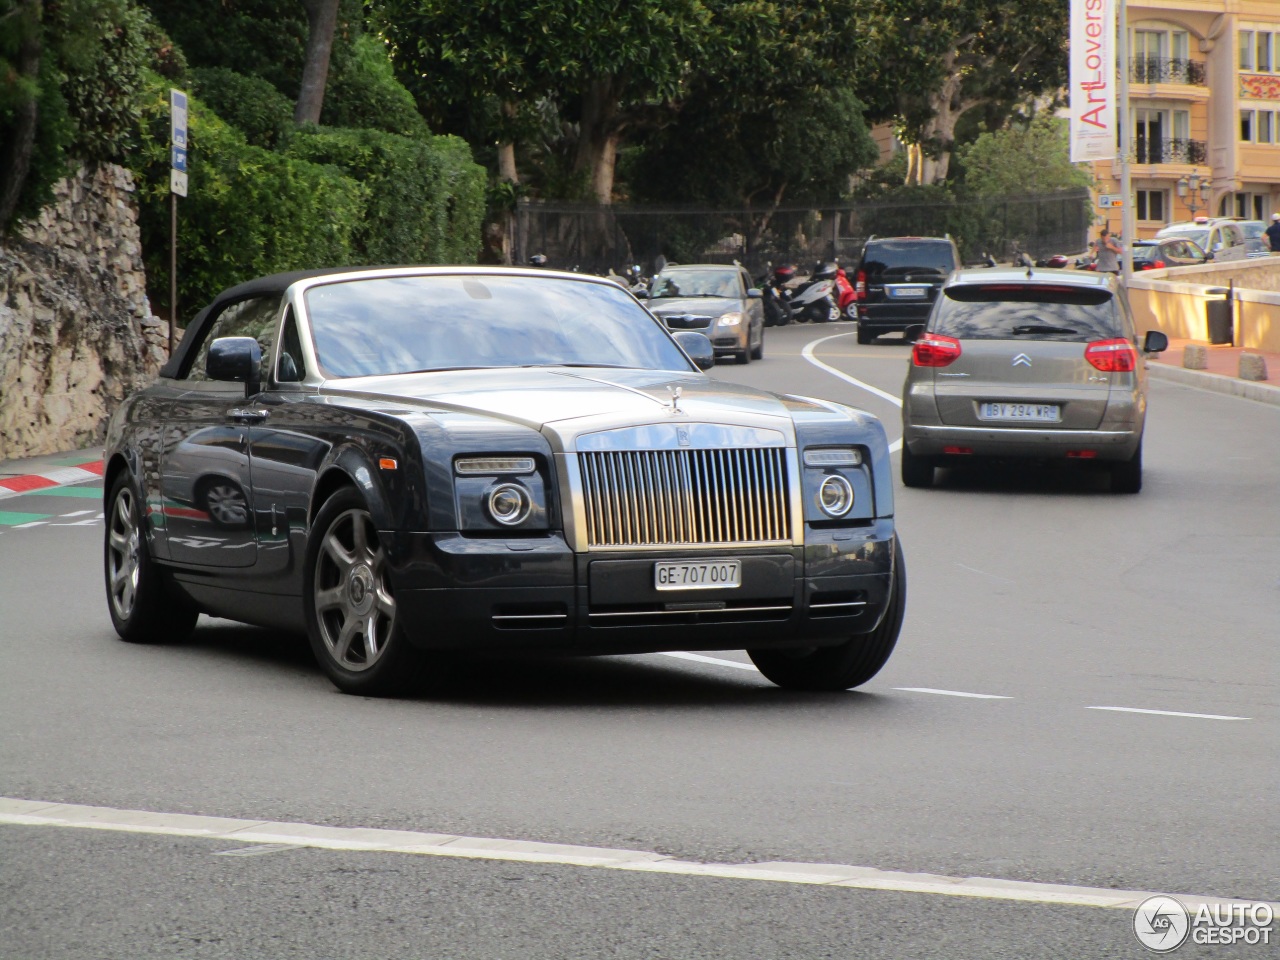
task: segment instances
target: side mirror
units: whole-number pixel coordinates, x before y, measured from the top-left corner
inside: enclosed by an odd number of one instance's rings
[[[694,331],[674,331],[673,337],[689,358],[701,370],[711,369],[714,365],[715,361],[714,350],[710,340],[705,334]]]
[[[759,288],[753,287],[748,289],[746,294],[748,299],[763,299],[763,291]]]
[[[926,327],[924,324],[913,324],[905,328],[904,333],[904,341],[913,343],[925,334]]]
[[[1168,338],[1166,334],[1160,331],[1153,330],[1147,332],[1144,339],[1143,350],[1147,353],[1155,353],[1164,352],[1168,347]]]
[[[636,298],[641,300],[645,300],[649,299],[650,293],[646,290],[632,290],[633,294]]]
[[[206,373],[211,380],[245,383],[245,396],[249,397],[261,392],[260,377],[261,348],[255,339],[250,337],[226,337],[215,339],[210,345],[205,366]]]

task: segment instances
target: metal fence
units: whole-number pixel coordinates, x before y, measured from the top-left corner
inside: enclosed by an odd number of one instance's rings
[[[1023,251],[1035,257],[1084,251],[1093,217],[1088,191],[1080,190],[997,200],[970,200],[941,203],[844,203],[821,207],[790,207],[771,210],[673,206],[653,207],[522,200],[515,212],[511,245],[513,263],[524,263],[537,253],[547,257],[549,266],[602,274],[635,263],[650,271],[660,257],[677,262],[743,262],[756,276],[765,272],[766,264],[788,262],[805,266],[819,259],[839,258],[848,264],[856,260],[869,236],[953,236],[967,261],[976,261],[986,254],[1006,260]]]

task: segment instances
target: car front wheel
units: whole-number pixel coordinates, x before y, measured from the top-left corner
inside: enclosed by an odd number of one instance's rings
[[[179,642],[189,636],[197,620],[198,610],[187,599],[176,594],[150,555],[142,519],[143,515],[138,496],[126,473],[121,473],[111,487],[105,521],[104,552],[104,574],[110,617],[119,636],[130,643]]]
[[[318,511],[307,547],[305,609],[310,644],[317,661],[336,686],[345,693],[379,696],[407,691],[421,681],[425,656],[410,644],[397,621],[397,607],[389,576],[387,557],[364,501],[355,489],[348,487],[336,492]]]
[[[747,650],[750,658],[765,677],[779,686],[790,689],[814,691],[836,691],[854,688],[868,682],[880,671],[891,655],[901,630],[905,609],[907,578],[902,549],[895,536],[893,571],[891,577],[888,605],[878,626],[868,634],[859,634],[836,646],[787,650]]]

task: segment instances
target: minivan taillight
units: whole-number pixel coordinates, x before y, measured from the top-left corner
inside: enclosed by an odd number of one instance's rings
[[[866,299],[867,291],[867,276],[865,270],[860,270],[857,272],[854,289],[855,300],[862,301]]]
[[[1126,339],[1119,338],[1092,342],[1086,346],[1084,355],[1086,360],[1098,370],[1106,372],[1129,372],[1136,369],[1138,357],[1134,345]]]
[[[944,367],[955,361],[961,354],[961,344],[959,340],[948,336],[936,334],[926,334],[914,343],[912,355],[914,365],[922,367]]]

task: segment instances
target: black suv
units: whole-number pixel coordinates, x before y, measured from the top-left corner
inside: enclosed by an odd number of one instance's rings
[[[940,289],[949,275],[961,265],[957,247],[949,237],[921,237],[871,238],[866,242],[855,275],[855,292],[858,316],[857,339],[860,344],[870,343],[881,334],[902,331],[915,324],[925,324]]]

